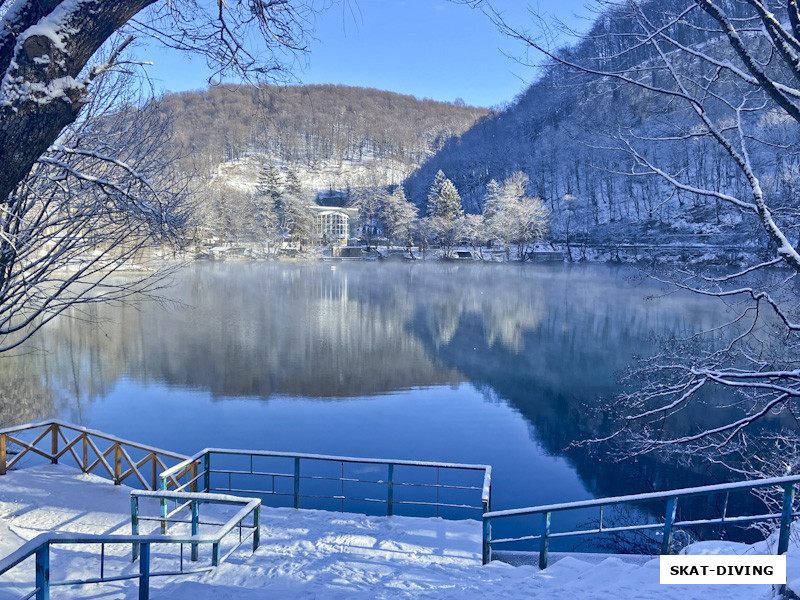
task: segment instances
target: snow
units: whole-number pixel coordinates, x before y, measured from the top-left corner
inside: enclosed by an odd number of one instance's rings
[[[152,597],[176,600],[291,598],[345,599],[424,598],[475,600],[486,598],[570,600],[577,598],[604,600],[638,599],[705,600],[724,594],[727,600],[748,600],[775,597],[770,585],[659,585],[659,558],[640,557],[561,555],[543,572],[532,566],[513,567],[498,561],[486,566],[480,565],[481,529],[480,522],[402,517],[373,517],[308,510],[262,508],[262,545],[254,555],[246,548],[235,553],[213,573],[180,577],[158,577],[151,579]],[[44,531],[129,534],[130,489],[67,467],[47,465],[12,472],[0,479],[0,553],[4,556]],[[52,577],[97,577],[99,563],[86,547],[57,548],[51,555]],[[137,584],[135,580],[94,585],[58,588],[58,598],[137,598]],[[29,560],[0,578],[0,599],[15,598],[28,590],[34,567]],[[752,546],[725,542],[700,542],[687,548],[691,554],[765,553],[770,549],[767,541]],[[129,548],[106,548],[106,572],[137,573],[138,566],[130,561]],[[789,557],[788,577],[800,586],[800,551],[794,546]]]
[[[349,159],[335,160],[319,160],[313,165],[289,163],[273,155],[254,152],[238,161],[223,162],[217,166],[217,171],[210,184],[212,186],[221,184],[244,193],[253,193],[257,187],[263,164],[270,163],[281,169],[294,168],[304,189],[316,193],[323,193],[327,191],[353,189],[375,185],[389,185],[401,182],[413,171],[414,166],[391,159],[378,159],[366,155],[360,160]]]
[[[68,25],[70,19],[87,0],[64,0],[44,17],[21,33],[17,38],[13,54],[14,58],[20,56],[26,41],[34,37],[44,38],[49,41],[50,47],[43,57],[33,57],[36,64],[47,66],[53,60],[63,69],[66,65],[65,58],[68,53],[66,39],[78,31]],[[12,106],[16,103],[31,100],[42,106],[56,99],[69,99],[68,91],[75,89],[82,93],[86,85],[67,75],[43,81],[31,81],[15,74],[20,66],[13,60],[0,81],[0,106]],[[14,19],[21,4],[15,4],[3,17],[4,24]]]

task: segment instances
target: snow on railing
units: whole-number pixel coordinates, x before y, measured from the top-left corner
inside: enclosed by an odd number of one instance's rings
[[[675,528],[776,521],[780,521],[780,529],[777,553],[782,555],[788,549],[791,520],[800,514],[793,510],[796,483],[800,483],[800,476],[783,477],[719,484],[649,493],[621,496],[489,512],[483,514],[483,563],[491,561],[492,545],[535,540],[540,540],[539,565],[541,569],[547,568],[549,541],[554,538],[635,532],[653,530],[662,532],[661,554],[670,554]],[[776,487],[782,489],[781,512],[777,513],[728,515],[728,504],[730,493]],[[664,522],[604,527],[603,522],[604,507],[612,507],[666,500]],[[679,499],[697,496],[724,496],[720,517],[686,520],[676,519]],[[491,539],[491,525],[493,521],[541,514],[541,529],[540,534]],[[592,508],[599,508],[598,526],[590,529],[574,529],[569,531],[551,532],[551,520],[553,513],[583,510]]]
[[[54,464],[65,458],[71,458],[76,466],[84,473],[93,473],[111,478],[117,485],[127,481],[148,490],[157,490],[159,473],[176,462],[184,463],[187,457],[181,454],[122,439],[102,432],[88,429],[57,420],[49,420],[41,422],[17,426],[0,430],[0,475],[5,475],[8,470],[18,466],[23,458],[37,456],[48,460]],[[186,472],[191,472],[198,465],[186,464]]]
[[[188,575],[209,571],[225,561],[248,537],[252,536],[252,551],[256,551],[260,543],[260,513],[261,501],[257,498],[247,498],[213,494],[137,491],[131,491],[131,517],[132,535],[73,534],[57,532],[42,534],[29,541],[10,555],[0,560],[0,577],[33,556],[35,563],[34,589],[19,599],[49,600],[51,587],[79,585],[138,579],[139,587],[138,600],[149,600],[150,577]],[[138,535],[140,520],[161,520],[161,517],[142,517],[139,512],[139,501],[144,498],[156,499],[163,504],[170,500],[188,502],[191,507],[192,521],[180,521],[191,524],[192,535]],[[99,576],[57,581],[52,581],[50,568],[51,548],[55,545],[91,545],[100,546],[98,561]],[[242,505],[241,509],[225,523],[201,523],[218,527],[213,533],[199,535],[199,504]],[[139,568],[137,573],[125,573],[123,568],[119,573],[108,575],[106,565],[108,561],[106,546],[130,545],[133,549],[133,562],[139,559]],[[153,570],[152,565],[155,558],[150,551],[155,544],[172,546],[179,545],[179,568],[170,570]],[[191,562],[198,561],[198,546],[211,545],[211,558],[209,566],[186,569],[184,562],[184,545],[191,545]],[[220,548],[225,537],[238,528],[240,540],[224,555],[220,555]],[[173,555],[158,557],[159,561],[174,560]],[[244,521],[252,514],[252,526],[245,525]],[[242,527],[252,530],[246,537],[242,535]],[[162,525],[162,531],[166,532],[166,525]]]
[[[265,498],[282,498],[296,509],[304,503],[327,501],[327,508],[336,502],[341,512],[366,512],[363,507],[368,505],[385,504],[387,517],[393,515],[398,507],[432,507],[435,515],[445,517],[458,513],[463,518],[465,511],[476,511],[480,514],[491,510],[491,465],[351,457],[314,454],[208,448],[160,474],[160,489],[172,488],[176,480],[186,479],[174,488],[179,491],[194,485],[207,492],[222,492],[253,495]],[[466,471],[480,477],[473,485],[456,481],[457,474]],[[237,466],[223,465],[225,456],[239,461]],[[319,471],[321,464],[333,465],[334,470]],[[413,480],[413,476],[426,473],[429,478]],[[429,493],[428,497],[410,496],[413,491],[419,494]],[[191,465],[200,465],[195,473],[190,470]],[[317,465],[317,472],[310,469]]]

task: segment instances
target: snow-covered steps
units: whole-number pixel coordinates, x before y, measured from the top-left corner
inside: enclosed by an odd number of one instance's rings
[[[773,598],[771,586],[660,586],[658,558],[559,556],[544,572],[533,566],[513,567],[498,561],[481,566],[481,527],[478,521],[448,521],[434,518],[382,517],[263,507],[260,546],[254,555],[247,551],[235,553],[223,565],[206,575],[154,578],[151,582],[151,598],[177,600],[237,600],[314,598],[319,599],[428,598],[470,600],[479,598],[571,600],[575,598],[620,600],[625,599],[707,600],[724,594],[727,600]],[[12,472],[0,479],[0,554],[4,556],[45,530],[109,534],[130,532],[130,489],[64,466],[48,465]],[[51,561],[54,578],[96,576],[97,558],[84,548],[79,551],[66,548],[54,552]],[[137,580],[54,589],[54,598],[138,598]],[[16,598],[31,588],[33,565],[22,565],[0,579],[0,600]],[[690,547],[690,551],[708,553],[765,551],[759,546],[706,542]],[[134,570],[128,549],[113,550],[108,569]],[[789,553],[790,581],[800,573],[800,554],[794,544]]]

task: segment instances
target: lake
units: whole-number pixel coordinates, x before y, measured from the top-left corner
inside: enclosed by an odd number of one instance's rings
[[[493,466],[493,509],[506,508],[708,483],[722,476],[703,462],[683,467],[647,456],[623,463],[607,461],[597,446],[571,448],[570,443],[596,435],[609,425],[586,409],[606,404],[618,389],[617,374],[637,356],[655,352],[654,336],[683,336],[719,322],[722,309],[711,300],[668,291],[629,268],[600,265],[494,265],[451,263],[320,262],[316,263],[196,263],[183,270],[166,294],[172,302],[89,307],[87,312],[53,322],[18,355],[0,358],[7,389],[2,396],[25,399],[2,404],[2,422],[8,425],[52,416],[166,449],[192,453],[209,446],[489,464]]]

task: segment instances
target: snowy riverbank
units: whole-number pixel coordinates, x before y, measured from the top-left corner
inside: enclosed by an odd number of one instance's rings
[[[475,599],[498,598],[509,600],[538,597],[551,599],[629,599],[704,600],[725,594],[726,600],[764,599],[776,597],[770,585],[687,586],[659,585],[659,560],[566,556],[541,572],[533,566],[511,567],[498,561],[483,567],[480,560],[480,525],[475,521],[450,521],[402,517],[382,518],[351,514],[265,508],[262,517],[262,545],[254,555],[247,551],[234,553],[228,561],[210,574],[152,579],[152,597],[172,600],[286,598],[350,599],[399,598]],[[67,467],[49,465],[12,472],[0,479],[0,554],[4,556],[45,530],[90,533],[130,533],[130,489]],[[54,578],[96,576],[98,561],[85,550],[58,549],[50,559]],[[136,580],[123,582],[59,588],[59,598],[136,598]],[[28,561],[0,579],[0,598],[16,598],[32,588],[25,586],[33,577],[33,564]],[[712,554],[767,552],[766,542],[752,546],[720,542],[706,542],[690,546],[689,552]],[[107,569],[132,570],[129,551],[109,552]],[[789,581],[800,579],[800,552],[796,544],[791,551],[788,565]]]

